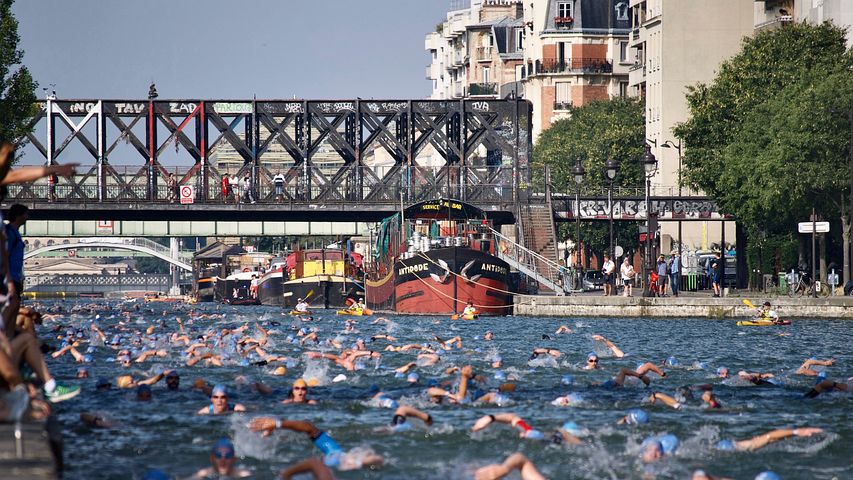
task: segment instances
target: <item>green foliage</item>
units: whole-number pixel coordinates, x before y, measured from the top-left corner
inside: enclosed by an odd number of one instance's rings
[[[606,185],[604,162],[609,158],[619,160],[621,165],[614,186],[633,186],[642,185],[642,168],[636,160],[642,155],[645,133],[644,106],[640,99],[615,98],[610,100],[594,101],[583,106],[570,108],[571,117],[556,122],[541,134],[534,148],[534,175],[539,175],[540,182],[546,164],[550,167],[552,184],[557,192],[575,188],[570,171],[580,159],[587,172],[583,185]]]
[[[614,187],[643,185],[642,168],[637,160],[642,155],[645,133],[644,106],[640,99],[616,98],[610,100],[596,101],[570,109],[571,117],[556,122],[541,134],[534,148],[534,183],[542,184],[546,164],[551,170],[551,183],[555,192],[573,192],[576,188],[571,172],[577,160],[581,161],[586,171],[583,188],[606,187],[608,183],[604,169],[605,161],[610,158],[620,161],[620,168],[614,183]],[[581,234],[583,242],[599,257],[609,248],[609,227],[606,221],[582,222]],[[638,224],[618,221],[614,223],[614,239],[628,251],[635,250],[638,244]],[[560,238],[573,238],[575,234],[575,224],[564,224],[559,231]]]
[[[806,163],[826,160],[828,155],[837,159],[840,152],[831,153],[819,145],[832,128],[839,135],[839,121],[829,121],[823,126],[814,124],[817,119],[828,119],[829,97],[813,95],[816,81],[833,78],[833,85],[842,85],[853,64],[853,55],[846,51],[845,30],[828,23],[818,25],[800,24],[759,33],[755,37],[745,39],[740,53],[723,64],[717,77],[709,84],[699,84],[689,89],[687,100],[691,117],[674,131],[676,135],[685,141],[684,182],[703,190],[718,201],[723,208],[744,221],[748,229],[767,219],[780,228],[802,209],[802,205],[788,197],[789,192],[803,192],[789,187],[800,177],[799,173]],[[827,180],[827,169],[822,167],[808,172],[810,181]],[[798,137],[800,128],[806,128],[811,134]]]
[[[169,273],[169,264],[165,261],[156,257],[138,257],[136,260],[136,265],[135,269],[140,273],[147,274],[162,274]]]
[[[28,126],[30,120],[37,112],[35,90],[37,86],[26,67],[22,66],[23,52],[18,49],[19,36],[17,32],[18,24],[11,11],[13,0],[0,0],[0,120],[0,143],[12,142],[20,138],[30,130]]]

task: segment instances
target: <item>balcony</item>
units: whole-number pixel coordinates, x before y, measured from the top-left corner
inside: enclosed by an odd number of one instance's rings
[[[568,29],[572,28],[574,20],[572,17],[555,17],[554,20],[555,27],[558,29]]]
[[[555,112],[560,111],[569,111],[572,106],[572,102],[570,101],[559,101],[559,100],[554,102],[553,109]]]
[[[485,47],[478,47],[476,53],[476,58],[478,62],[492,61],[493,47],[487,46]]]
[[[468,92],[468,96],[493,96],[497,95],[497,83],[473,83],[469,85]]]
[[[545,74],[576,73],[580,74],[587,73],[612,73],[613,69],[612,62],[603,59],[589,58],[574,58],[572,59],[536,61],[535,70],[535,74]]]
[[[778,28],[783,26],[792,24],[794,21],[793,16],[789,15],[782,15],[762,22],[755,25],[754,29],[756,33],[760,31]]]

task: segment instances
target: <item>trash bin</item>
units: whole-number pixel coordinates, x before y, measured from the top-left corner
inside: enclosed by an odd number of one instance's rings
[[[686,275],[686,286],[685,290],[690,291],[697,291],[698,287],[698,273],[691,272]]]
[[[778,284],[779,292],[786,292],[788,288],[787,276],[786,272],[782,272],[778,273]]]

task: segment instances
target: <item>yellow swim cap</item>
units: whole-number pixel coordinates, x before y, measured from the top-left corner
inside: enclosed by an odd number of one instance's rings
[[[132,385],[133,381],[132,377],[129,375],[124,375],[117,378],[117,386],[120,388],[128,388]]]
[[[286,374],[286,368],[283,366],[279,366],[274,370],[273,375],[280,376],[282,376]]]

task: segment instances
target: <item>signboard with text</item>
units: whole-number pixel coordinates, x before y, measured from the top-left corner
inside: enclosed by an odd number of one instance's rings
[[[194,187],[190,185],[182,185],[180,188],[180,204],[194,204]]]

